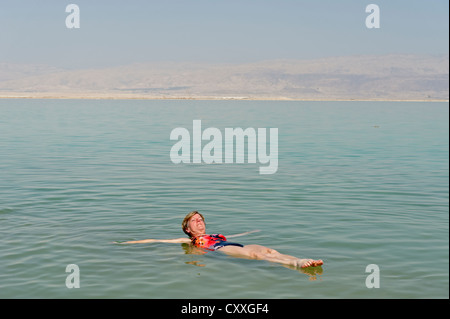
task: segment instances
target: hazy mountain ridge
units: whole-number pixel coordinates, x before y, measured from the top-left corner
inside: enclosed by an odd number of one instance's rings
[[[337,57],[309,60],[276,60],[242,64],[174,63],[160,63],[136,64],[102,69],[68,70],[36,65],[13,65],[0,63],[0,96],[69,96],[159,98],[266,98],[299,99],[437,99],[449,100],[449,54],[438,56],[398,55]]]

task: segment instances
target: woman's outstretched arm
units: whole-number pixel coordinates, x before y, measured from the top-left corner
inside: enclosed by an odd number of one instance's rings
[[[167,243],[189,243],[192,241],[188,238],[178,238],[176,239],[148,239],[132,241],[120,242],[120,243],[121,244],[127,244],[146,243],[160,242]],[[118,241],[114,243],[119,243]]]
[[[250,231],[238,234],[230,235],[225,236],[228,238],[230,238],[237,237],[249,234],[256,232],[258,232],[261,230],[252,230],[254,231]]]

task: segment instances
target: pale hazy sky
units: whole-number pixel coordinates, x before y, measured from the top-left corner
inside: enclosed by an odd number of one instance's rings
[[[145,62],[176,61],[182,62],[191,61],[221,63],[238,62],[253,62],[272,59],[307,59],[334,56],[369,54],[448,54],[449,41],[449,2],[445,0],[313,0],[163,0],[159,1],[145,0],[42,0],[0,0],[0,63],[36,63],[68,68],[84,68],[103,67]],[[380,29],[367,29],[365,22],[367,15],[365,8],[372,3],[380,7]],[[80,29],[68,29],[65,23],[66,17],[70,14],[65,12],[66,6],[73,3],[80,7]]]

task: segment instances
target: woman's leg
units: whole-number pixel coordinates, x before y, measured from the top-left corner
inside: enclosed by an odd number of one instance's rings
[[[263,260],[304,268],[312,266],[318,266],[323,264],[323,260],[301,259],[293,256],[282,254],[277,251],[276,250],[259,245],[247,245],[243,247],[235,246],[226,246],[219,249],[225,253],[236,257]]]

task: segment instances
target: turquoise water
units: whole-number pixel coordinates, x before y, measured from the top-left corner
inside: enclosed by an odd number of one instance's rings
[[[60,100],[0,100],[0,297],[5,298],[449,298],[448,220],[449,212],[449,136],[448,103],[391,102],[311,102],[233,101]],[[191,131],[193,119],[202,119],[202,128],[278,128],[279,159],[278,171],[271,175],[259,175],[260,164],[173,164],[169,155],[173,143],[168,136],[175,127],[183,127]],[[179,244],[116,245],[114,241],[151,238],[175,238],[184,236],[180,227],[183,217],[194,209],[205,214],[208,232],[228,235],[254,230],[261,230],[235,239],[244,244],[262,244],[294,256],[323,259],[325,263],[318,273],[307,273],[268,262],[227,257],[219,252],[196,254]],[[370,263],[379,266],[380,288],[366,288],[366,268]],[[69,263],[78,265],[80,288],[66,288],[66,267]]]

